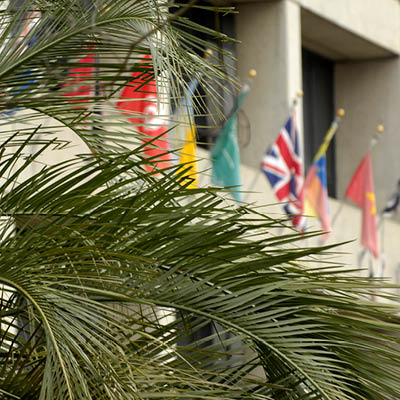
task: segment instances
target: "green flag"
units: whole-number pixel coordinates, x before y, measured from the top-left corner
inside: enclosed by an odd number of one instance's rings
[[[238,97],[236,105],[232,114],[225,123],[217,140],[211,152],[212,164],[213,164],[212,175],[212,184],[220,186],[238,186],[231,189],[231,193],[235,200],[240,201],[242,200],[242,193],[239,192],[241,184],[240,171],[240,154],[237,136],[237,115],[240,107],[249,90],[249,86],[245,83]]]

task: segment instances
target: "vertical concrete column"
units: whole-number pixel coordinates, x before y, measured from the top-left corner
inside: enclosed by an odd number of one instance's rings
[[[243,106],[243,110],[248,116],[251,126],[251,137],[247,146],[241,149],[241,159],[244,164],[258,168],[263,155],[266,149],[275,139],[281,127],[287,118],[289,109],[296,94],[302,88],[301,75],[301,31],[300,6],[290,0],[263,2],[239,4],[236,25],[237,38],[241,42],[238,46],[238,74],[241,80],[247,79],[247,75],[250,68],[256,68],[257,76],[253,83],[253,86]],[[302,111],[301,100],[298,109],[297,118],[300,137],[302,143]],[[239,136],[247,133],[239,131]]]

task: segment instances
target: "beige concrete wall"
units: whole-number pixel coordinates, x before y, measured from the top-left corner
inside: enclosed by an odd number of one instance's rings
[[[395,188],[400,175],[400,137],[399,133],[400,121],[400,58],[389,59],[360,62],[336,63],[335,80],[336,104],[346,109],[347,113],[342,122],[340,131],[336,137],[337,179],[338,196],[341,198],[355,169],[368,148],[372,137],[376,132],[377,125],[383,123],[386,130],[372,150],[372,156],[376,196],[378,210],[383,208],[386,201]]]
[[[238,74],[242,81],[246,79],[250,68],[256,68],[258,77],[254,80],[253,86],[243,105],[243,109],[250,121],[251,127],[251,136],[248,146],[241,149],[241,157],[244,164],[255,167],[259,166],[266,149],[276,138],[281,127],[289,115],[289,108],[297,92],[301,87],[301,49],[300,8],[294,3],[288,0],[270,2],[243,4],[239,5],[239,14],[236,22],[237,36],[241,43],[237,46],[238,66]],[[300,103],[298,114],[299,134],[302,138],[302,112]]]
[[[43,115],[36,111],[27,109],[18,111],[5,119],[0,119],[1,126],[2,140],[6,140],[13,134],[17,132],[25,133],[25,136],[19,140],[27,139],[28,135],[35,132],[33,139],[38,142],[42,141],[47,142],[51,140],[55,140],[54,144],[50,146],[45,150],[31,163],[23,171],[18,177],[18,181],[21,182],[40,172],[45,165],[55,165],[70,160],[73,155],[80,154],[88,154],[89,150],[85,143],[71,130],[62,125],[59,121]],[[43,144],[28,144],[22,153],[26,156],[34,154],[43,148]],[[22,158],[14,166],[14,170],[22,166],[24,162]],[[10,147],[6,153],[15,151],[15,147]],[[0,180],[5,179],[1,176]]]
[[[343,202],[330,198],[329,203],[331,219],[336,217],[332,226],[332,231],[325,244],[345,243],[331,250],[331,254],[320,258],[326,261],[330,261],[337,265],[343,265],[352,270],[354,274],[361,276],[369,276],[371,267],[375,276],[384,276],[393,282],[400,282],[400,248],[398,241],[400,234],[400,223],[391,218],[385,219],[379,230],[379,238],[382,257],[376,261],[368,253],[363,256],[363,248],[360,243],[362,215],[360,209],[349,202]],[[279,218],[284,216],[282,207],[277,200],[267,180],[258,168],[254,168],[243,165],[241,166],[242,188],[246,192],[255,181],[256,183],[251,192],[244,196],[245,200],[269,216]],[[198,167],[201,172],[200,185],[205,186],[210,183],[210,173],[211,163],[209,159],[209,153],[199,148],[199,154],[202,160]],[[307,231],[320,231],[320,224],[318,220],[310,217],[307,221]],[[297,242],[296,246],[317,246],[321,244],[320,237]],[[226,206],[235,207],[235,202],[227,195]],[[271,234],[281,234],[285,231],[276,230]],[[381,269],[382,261],[385,261],[385,269]]]
[[[332,233],[326,243],[328,244],[349,241],[353,241],[332,250],[332,255],[323,259],[343,264],[351,269],[360,268],[354,273],[366,276],[371,262],[376,276],[382,274],[379,261],[373,260],[366,255],[359,264],[359,259],[362,249],[359,240],[361,228],[361,211],[347,202],[342,206],[338,200],[330,199],[331,216],[334,216],[339,208],[342,208],[335,222]],[[270,216],[279,218],[283,216],[282,207],[278,204],[267,180],[258,168],[241,165],[241,172],[244,192],[252,188],[252,192],[245,196],[246,201],[258,207],[260,211]],[[399,280],[400,247],[397,240],[400,236],[400,224],[392,220],[385,220],[384,229],[381,229],[381,247],[385,250],[386,266],[383,275],[394,281]],[[51,164],[70,158],[72,154],[87,152],[86,146],[71,132],[65,129],[58,129],[57,135],[60,139],[72,142],[69,146],[56,150],[50,149],[39,161]],[[209,152],[199,149],[198,153],[201,160],[199,164],[201,186],[205,186],[210,184],[211,163],[209,159]],[[318,238],[298,242],[297,246],[311,246],[320,244]],[[318,220],[310,218],[308,224],[308,230],[319,230],[320,226]],[[45,130],[55,127],[58,123],[47,118],[42,121]],[[235,207],[235,203],[228,197],[226,201],[227,206]],[[32,170],[26,171],[26,177],[35,172],[36,166]],[[18,129],[19,127],[16,123],[11,129]],[[273,234],[279,234],[284,232],[276,230]],[[249,187],[255,182],[254,188]],[[36,119],[35,124],[40,121]],[[42,166],[38,163],[37,167]]]
[[[397,13],[396,0],[313,0],[276,0],[263,3],[240,4],[237,22],[237,36],[242,42],[238,47],[238,74],[244,81],[250,68],[257,68],[258,75],[243,107],[251,123],[251,140],[249,146],[242,150],[242,174],[243,190],[248,190],[255,181],[254,191],[246,200],[260,207],[269,215],[282,216],[282,211],[266,179],[259,171],[259,165],[267,146],[273,142],[287,117],[291,102],[301,84],[301,11],[298,3],[345,26],[351,23],[350,17],[343,15],[344,11],[332,10],[332,3],[354,14],[364,4],[370,7],[378,1],[386,12],[393,7],[393,16]],[[400,175],[400,136],[397,131],[400,126],[400,61],[396,58],[372,61],[338,63],[336,67],[336,105],[346,107],[347,113],[337,137],[338,196],[342,196],[351,176],[365,151],[378,123],[384,123],[387,131],[373,152],[373,160],[378,209],[382,208],[384,203]],[[327,243],[354,241],[339,248],[341,254],[331,257],[339,262],[347,264],[350,268],[359,267],[358,257],[362,249],[359,242],[361,226],[361,211],[347,202],[343,207],[333,227],[333,232]],[[384,225],[381,238],[381,247],[385,250],[387,262],[385,275],[395,279],[399,277],[400,247],[397,242],[400,235],[400,223],[389,219]],[[74,141],[71,148],[52,152],[46,156],[46,162],[54,163],[70,156],[71,152],[87,152],[85,146],[78,141]],[[332,217],[340,206],[341,202],[331,199],[330,204]],[[208,154],[203,152],[204,160],[201,170],[209,170]],[[201,183],[206,186],[209,182],[208,173],[201,174]],[[389,15],[388,24],[396,32],[397,23]],[[319,221],[309,220],[309,227],[319,229]],[[378,262],[374,261],[375,275],[380,274]],[[306,246],[319,243],[317,240],[298,244]],[[362,267],[368,268],[369,261],[367,256],[362,262]],[[75,140],[70,132],[65,136],[69,140]],[[357,29],[357,22],[351,29],[355,31],[361,29],[362,24]],[[396,37],[390,46],[395,47]],[[48,127],[55,122],[47,121]],[[362,35],[367,35],[368,27]]]
[[[340,26],[345,30],[352,32],[361,37],[381,47],[389,50],[400,55],[400,2],[397,0],[293,0],[302,7]]]
[[[383,123],[387,130],[372,152],[378,211],[382,209],[400,176],[400,136],[397,132],[400,126],[400,62],[396,55],[400,53],[400,0],[273,0],[265,2],[240,2],[237,20],[237,36],[241,43],[238,47],[238,60],[239,78],[245,79],[248,69],[257,68],[258,75],[243,107],[251,122],[251,141],[249,146],[241,150],[243,164],[242,169],[243,190],[247,190],[256,177],[255,192],[248,199],[258,205],[277,203],[267,181],[258,171],[259,162],[267,146],[274,141],[280,128],[287,117],[292,93],[301,73],[301,30],[310,39],[316,39],[314,51],[322,50],[324,40],[320,40],[323,33],[329,38],[332,58],[337,60],[346,59],[350,61],[338,61],[335,68],[335,106],[346,108],[346,116],[337,135],[337,161],[338,195],[341,199],[355,169],[365,153],[378,124]],[[343,253],[334,258],[352,267],[373,267],[375,275],[381,275],[380,261],[370,259],[368,255],[360,261],[361,210],[346,201],[342,207],[340,200],[330,199],[331,217],[341,208],[328,243],[354,241],[340,249]],[[386,257],[386,268],[383,275],[399,280],[400,247],[397,243],[400,233],[400,224],[392,218],[383,224],[380,241]],[[281,206],[270,206],[263,209],[270,215],[282,215]],[[311,219],[308,224],[318,229],[319,222]],[[365,275],[368,271],[358,272]]]

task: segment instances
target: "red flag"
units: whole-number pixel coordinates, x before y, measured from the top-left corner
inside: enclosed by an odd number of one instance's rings
[[[376,207],[372,169],[370,152],[368,151],[355,172],[346,191],[346,196],[350,199],[362,209],[362,233],[361,242],[363,246],[371,251],[375,258],[377,258],[379,254],[379,249],[376,216]]]
[[[120,100],[116,106],[122,110],[127,111],[135,117],[127,119],[132,123],[135,124],[138,131],[144,134],[143,141],[148,141],[152,140],[151,146],[146,146],[144,150],[145,154],[149,157],[158,160],[156,164],[158,169],[166,168],[171,166],[171,153],[165,153],[169,151],[169,144],[167,134],[168,128],[166,122],[160,117],[159,113],[157,100],[158,96],[156,83],[154,79],[149,79],[149,75],[138,72],[132,73],[133,80],[123,89]],[[147,61],[151,56],[146,55],[142,61]],[[148,72],[152,74],[152,66]],[[153,140],[155,136],[157,139]]]
[[[67,88],[71,90],[63,92],[63,96],[70,97],[89,97],[93,92],[93,86],[92,82],[86,80],[93,76],[94,70],[93,65],[95,61],[95,57],[93,54],[89,54],[78,60],[78,63],[83,65],[69,70],[67,82],[65,83],[64,88]],[[81,100],[78,99],[70,101],[74,102],[86,102],[90,100],[86,99]],[[90,64],[89,66],[85,66],[85,64]]]

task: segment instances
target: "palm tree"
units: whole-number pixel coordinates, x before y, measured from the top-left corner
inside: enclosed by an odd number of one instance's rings
[[[227,79],[222,68],[209,64],[195,54],[192,47],[204,45],[185,32],[184,8],[194,6],[194,2],[168,10],[165,4],[150,0],[116,0],[103,2],[27,0],[3,7],[0,22],[1,141],[0,238],[1,323],[0,328],[0,394],[7,399],[400,399],[398,372],[400,367],[398,306],[368,300],[378,290],[385,299],[394,300],[382,282],[356,277],[339,265],[319,258],[333,251],[329,248],[304,248],[302,235],[295,233],[280,235],[273,234],[283,223],[246,206],[227,208],[218,188],[190,189],[183,170],[171,166],[157,175],[143,168],[153,161],[143,156],[143,146],[125,116],[115,116],[115,93],[132,80],[131,73],[149,74],[149,64],[135,62],[145,54],[149,54],[160,86],[167,85],[173,97],[179,96],[187,75],[203,80],[217,105],[220,100],[212,83]],[[80,155],[62,133],[66,130],[85,144],[87,150]],[[86,67],[93,68],[84,76],[71,73],[89,53]],[[49,158],[57,159],[60,149],[67,149],[68,158],[48,163]],[[65,96],[76,85],[82,96]],[[93,89],[81,91],[83,83]]]

